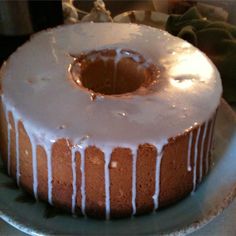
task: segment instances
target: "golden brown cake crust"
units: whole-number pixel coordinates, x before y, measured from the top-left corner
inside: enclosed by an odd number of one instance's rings
[[[170,139],[168,143],[164,148],[162,158],[160,176],[160,184],[159,207],[164,207],[174,203],[189,194],[193,189],[193,177],[195,145],[191,146],[191,162],[192,170],[188,171],[188,150],[190,131],[193,135],[193,144],[196,143],[196,136],[200,127],[198,146],[198,154],[196,166],[196,182],[199,183],[201,146],[204,130],[205,122],[204,124],[174,138]],[[133,211],[132,206],[132,151],[128,148],[120,148],[118,147],[113,150],[109,166],[110,184],[110,199],[111,217],[114,218],[126,217],[132,215]],[[55,206],[71,211],[72,203],[73,186],[72,166],[71,161],[72,155],[70,142],[65,139],[60,139],[53,144],[52,151],[52,201]],[[93,145],[85,150],[85,179],[86,201],[86,214],[92,217],[105,218],[105,204],[106,198],[105,194],[104,157],[103,151]],[[153,211],[154,205],[153,200],[153,196],[155,192],[156,170],[156,161],[159,157],[157,148],[150,144],[140,144],[137,150],[136,175],[136,215]],[[19,148],[20,184],[25,190],[33,195],[33,178],[32,149],[30,140],[24,128],[23,121],[18,121],[19,135]],[[37,161],[38,197],[43,200],[48,201],[48,181],[47,158],[46,153],[43,147],[37,145]],[[4,164],[7,169],[7,128],[6,121],[1,102],[0,111],[0,119],[1,148],[1,154]],[[77,189],[76,200],[76,213],[81,214],[81,155],[78,151],[76,154],[76,185]],[[10,175],[16,179],[15,140],[15,129],[12,112],[10,114],[11,131],[10,162]],[[206,140],[203,144],[202,177],[207,174],[206,166],[210,161],[208,149],[208,142],[212,142],[212,138],[210,132],[211,125],[214,121],[214,117],[210,121],[206,130]]]

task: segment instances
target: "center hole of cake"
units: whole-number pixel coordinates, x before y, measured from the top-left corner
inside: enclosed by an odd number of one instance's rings
[[[106,95],[117,95],[129,93],[136,91],[142,87],[147,87],[151,84],[156,80],[156,69],[154,65],[146,60],[144,58],[141,54],[130,50],[122,49],[103,49],[105,50],[93,51],[82,54],[76,57],[74,62],[71,66],[70,72],[72,76],[73,81],[79,86],[87,89],[95,93]]]

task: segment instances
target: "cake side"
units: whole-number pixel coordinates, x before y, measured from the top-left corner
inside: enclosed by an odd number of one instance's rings
[[[5,140],[0,148],[5,167],[10,170],[9,174],[17,180],[17,175],[19,185],[37,198],[47,201],[55,206],[70,211],[75,214],[85,214],[92,217],[104,218],[108,217],[117,218],[147,213],[172,204],[186,196],[195,190],[209,170],[211,160],[210,156],[214,122],[216,114],[208,121],[201,125],[195,127],[176,137],[170,138],[161,153],[153,144],[141,144],[137,147],[115,147],[111,151],[110,162],[106,166],[106,158],[102,149],[94,146],[89,146],[82,152],[73,150],[73,146],[69,140],[65,139],[56,140],[52,145],[50,154],[45,147],[38,145],[34,147],[34,142],[30,142],[30,137],[25,129],[22,121],[15,122],[10,111],[10,133],[9,141],[11,145],[7,145],[8,136],[6,120],[1,102],[1,140]],[[16,143],[20,144],[17,158]],[[16,133],[15,123],[17,123],[18,129]],[[108,182],[106,174],[110,177]],[[37,150],[34,155],[32,150]]]

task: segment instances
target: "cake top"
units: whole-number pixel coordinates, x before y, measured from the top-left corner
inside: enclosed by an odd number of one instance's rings
[[[212,62],[201,52],[190,44],[163,31],[150,27],[132,24],[98,23],[84,23],[60,27],[38,33],[12,55],[2,70],[2,98],[8,110],[12,110],[17,119],[22,119],[26,128],[36,133],[42,140],[46,139],[52,142],[61,137],[70,139],[73,144],[90,145],[101,145],[105,144],[116,146],[124,146],[151,143],[158,145],[165,143],[168,138],[181,134],[190,128],[207,120],[212,116],[219,104],[222,91],[220,76]],[[136,52],[132,56],[131,64],[142,59],[147,67],[154,65],[158,73],[153,73],[156,77],[149,86],[136,88],[134,92],[129,92],[119,96],[105,95],[98,94],[95,100],[91,101],[91,94],[94,95],[93,90],[83,89],[75,83],[71,77],[70,69],[74,62],[74,57],[88,52],[110,50],[116,53],[113,60],[120,59],[116,56],[130,52]],[[145,92],[136,93],[140,90]]]

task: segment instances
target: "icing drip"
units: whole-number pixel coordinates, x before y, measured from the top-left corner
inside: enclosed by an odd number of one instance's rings
[[[8,175],[10,175],[11,160],[10,151],[11,140],[10,136],[11,126],[9,120],[9,116],[8,111],[6,115],[7,119],[6,118],[7,122],[7,128],[8,132],[7,130],[8,140],[8,145],[7,150],[8,148],[8,157],[7,161],[8,161],[7,165],[8,171]]]
[[[85,180],[85,150],[84,148],[80,148],[81,152],[80,151],[81,155],[81,163],[80,167],[81,171],[81,211],[83,215],[86,215],[85,208],[86,210],[86,197]]]
[[[193,188],[192,192],[194,192],[196,190],[197,176],[197,165],[198,151],[198,147],[199,139],[201,128],[200,126],[197,131],[196,142],[195,141],[194,156],[194,164],[193,179]]]
[[[76,154],[78,150],[78,148],[72,148],[71,162],[72,170],[72,179],[73,177],[72,184],[73,191],[72,194],[72,210],[71,208],[72,214],[75,214],[76,202],[77,189],[76,180]]]
[[[215,113],[212,119],[213,121],[213,125],[211,134],[210,149],[209,150],[210,154],[209,159],[210,159],[209,163],[212,164],[214,164],[213,159],[213,153],[212,155],[213,147],[213,142],[214,134],[214,130],[216,119],[216,113]]]
[[[9,117],[9,113],[6,107],[6,105],[3,105],[4,112],[7,124],[7,139],[8,143],[7,150],[7,167],[8,175],[10,175],[11,159],[10,152],[10,148],[11,140],[10,135],[11,127]]]
[[[37,146],[38,142],[37,142],[35,137],[34,136],[31,132],[29,128],[28,130],[26,126],[26,132],[29,138],[31,144],[32,152],[32,165],[33,181],[33,190],[35,198],[36,199],[38,199],[38,180],[37,163]]]
[[[37,169],[37,147],[36,145],[32,145],[32,159],[33,175],[33,189],[35,198],[38,199],[38,184]]]
[[[112,88],[114,95],[116,91],[117,75],[117,70],[118,64],[122,57],[121,50],[119,47],[117,50],[116,48],[116,55],[114,59],[114,68],[113,81]]]
[[[15,134],[16,150],[16,178],[17,184],[19,187],[20,183],[20,167],[19,152],[19,133],[18,124],[18,120],[15,116],[14,120],[15,130]]]
[[[210,151],[211,143],[213,132],[214,121],[212,118],[211,122],[209,134],[207,146],[207,150],[206,155],[207,155],[206,162],[206,173],[208,173],[209,167]]]
[[[156,162],[156,168],[155,185],[155,194],[153,195],[154,205],[154,210],[157,210],[159,205],[159,201],[160,187],[160,177],[161,163],[163,155],[163,149],[160,154],[157,155]]]
[[[206,136],[206,132],[208,127],[208,121],[207,121],[204,126],[204,130],[201,144],[201,148],[200,159],[200,167],[199,180],[201,183],[202,179],[203,163],[203,159],[204,145]]]
[[[7,142],[8,140],[7,147],[7,167],[8,175],[10,175],[11,161],[11,152],[10,148],[11,144],[11,136],[10,138],[11,126],[9,116],[9,112],[6,106],[7,105],[3,103],[3,111],[5,115],[6,123],[7,121]],[[4,96],[2,94],[1,99],[2,97],[2,101],[4,100]]]
[[[47,161],[48,177],[48,202],[52,205],[53,205],[52,200],[52,159],[51,161],[52,155],[52,145],[54,141],[53,142],[50,140],[51,141],[46,144],[48,145],[45,145],[45,149],[47,157]]]
[[[132,164],[132,206],[133,210],[132,214],[135,215],[136,213],[136,165],[137,157],[137,153],[136,149],[132,149],[131,148],[133,157]]]
[[[111,158],[112,150],[113,149],[107,148],[104,151],[103,149],[104,155],[105,167],[105,194],[106,198],[105,199],[106,215],[106,219],[109,219],[110,217],[110,181],[109,166]]]
[[[192,130],[189,135],[188,151],[188,155],[187,159],[188,157],[187,162],[187,170],[190,172],[192,170],[191,163],[191,151],[192,145],[193,135]]]
[[[38,180],[37,163],[37,143],[35,139],[31,133],[27,130],[28,137],[29,137],[32,149],[32,163],[33,179],[33,190],[35,198],[38,199]]]

